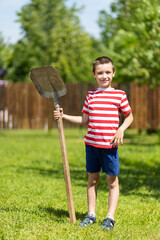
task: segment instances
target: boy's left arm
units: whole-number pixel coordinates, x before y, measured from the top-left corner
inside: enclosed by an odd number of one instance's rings
[[[133,120],[133,116],[131,111],[130,113],[124,115],[125,117],[123,124],[121,125],[114,136],[111,141],[112,144],[113,142],[113,146],[118,146],[120,142],[122,146],[123,143],[124,131],[129,127]]]

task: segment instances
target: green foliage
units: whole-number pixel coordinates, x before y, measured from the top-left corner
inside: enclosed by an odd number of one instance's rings
[[[11,60],[13,48],[12,47],[10,44],[5,43],[4,39],[1,33],[0,34],[0,67],[4,69],[6,69],[9,64],[10,60]]]
[[[69,220],[68,209],[62,162],[59,143],[58,131],[55,129],[49,135],[43,131],[36,130],[0,131],[0,170],[1,168],[0,183],[1,188],[0,195],[0,239],[8,240],[13,239],[19,240],[23,239],[28,240],[34,239],[43,240],[51,239],[58,240],[82,240],[95,239],[104,240],[108,239],[117,240],[123,240],[130,239],[141,240],[160,239],[160,217],[159,213],[160,203],[160,177],[159,173],[160,169],[160,155],[158,138],[157,134],[147,135],[144,132],[139,136],[136,131],[128,130],[125,135],[125,141],[123,146],[119,148],[120,166],[121,171],[119,175],[120,189],[120,197],[115,217],[116,224],[114,230],[110,232],[101,231],[101,226],[103,219],[107,213],[107,207],[108,191],[105,174],[101,174],[101,178],[98,188],[98,196],[96,208],[97,218],[97,223],[93,225],[83,229],[78,226],[79,222],[87,212],[87,199],[86,195],[87,179],[87,174],[85,168],[85,155],[83,139],[79,139],[79,129],[65,129],[66,142],[71,175],[74,203],[77,220],[77,224],[70,224]]]
[[[18,13],[19,18],[18,20],[21,24],[21,28],[24,34],[24,36],[14,47],[13,57],[11,62],[12,68],[10,72],[10,77],[15,81],[24,81],[28,79],[27,74],[31,68],[39,66],[53,65],[57,68],[65,82],[72,81],[89,81],[91,74],[91,68],[94,54],[95,55],[92,44],[92,39],[83,30],[80,24],[79,19],[76,15],[78,10],[73,7],[69,9],[65,6],[65,0],[31,0],[31,3],[22,7],[21,12]]]
[[[111,9],[113,15],[110,15],[103,11],[101,14],[99,22],[100,26],[102,29],[102,34],[103,42],[106,42],[106,46],[108,46],[113,52],[112,56],[116,63],[117,67],[117,81],[135,81],[141,84],[145,83],[149,85],[154,86],[160,83],[160,67],[159,63],[160,59],[160,41],[159,43],[160,35],[160,8],[158,0],[146,0],[140,1],[138,0],[134,1],[128,0],[124,1],[118,0],[112,4]]]

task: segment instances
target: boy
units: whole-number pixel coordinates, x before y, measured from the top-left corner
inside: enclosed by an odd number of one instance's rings
[[[119,185],[118,180],[119,168],[118,145],[123,143],[124,132],[132,122],[133,118],[127,97],[124,91],[115,89],[111,87],[112,80],[115,74],[115,70],[113,62],[109,57],[98,57],[93,64],[93,76],[96,80],[98,86],[97,90],[89,91],[86,97],[84,105],[82,110],[83,114],[82,116],[74,116],[63,114],[63,110],[61,108],[61,114],[54,110],[54,118],[58,119],[62,114],[62,118],[75,123],[84,124],[88,124],[88,131],[84,138],[86,149],[86,167],[88,174],[88,185],[87,189],[88,209],[88,214],[79,225],[83,227],[96,221],[95,208],[96,204],[97,190],[99,179],[99,173],[101,169],[106,173],[107,184],[109,188],[108,207],[108,212],[101,228],[107,230],[113,229],[115,223],[114,216],[118,201],[119,195]],[[125,119],[122,125],[118,129],[120,112],[124,113]]]

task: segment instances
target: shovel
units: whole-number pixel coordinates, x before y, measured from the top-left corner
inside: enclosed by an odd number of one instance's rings
[[[59,97],[65,95],[66,93],[66,88],[58,72],[55,68],[51,66],[46,66],[48,67],[43,67],[35,68],[31,69],[29,75],[35,86],[40,95],[45,98],[53,98],[54,100],[54,105],[57,111],[60,111],[59,101]],[[72,191],[69,166],[65,141],[64,131],[63,126],[62,117],[60,117],[57,121],[59,134],[61,151],[63,163],[64,172],[66,188],[68,203],[69,212],[70,220],[71,223],[75,223],[76,221]]]

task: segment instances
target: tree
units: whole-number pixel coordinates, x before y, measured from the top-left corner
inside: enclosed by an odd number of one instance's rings
[[[110,15],[103,11],[100,16],[99,23],[102,30],[102,38],[104,43],[110,48],[111,54],[116,63],[117,69],[117,81],[135,81],[141,84],[145,83],[151,86],[155,86],[155,85],[160,83],[160,67],[159,63],[160,59],[160,11],[159,0],[134,0],[136,1],[128,0],[118,0],[111,5],[112,14]]]
[[[79,18],[75,15],[78,10],[73,7],[69,9],[65,6],[65,0],[31,0],[31,3],[22,7],[21,12],[18,13],[19,18],[18,20],[21,24],[21,28],[25,36],[14,46],[14,51],[12,61],[11,63],[12,67],[10,71],[10,77],[12,77],[13,81],[25,81],[27,78],[27,74],[31,68],[39,66],[54,65],[58,70],[65,82],[72,81],[87,81],[91,75],[91,64],[93,60],[94,53],[92,43],[92,39],[85,33],[80,25]]]
[[[1,33],[0,34],[0,65],[1,71],[4,71],[4,73],[6,72],[12,55],[12,46],[9,44],[5,43],[4,39]],[[5,75],[5,74],[2,73],[2,75],[6,76]]]

